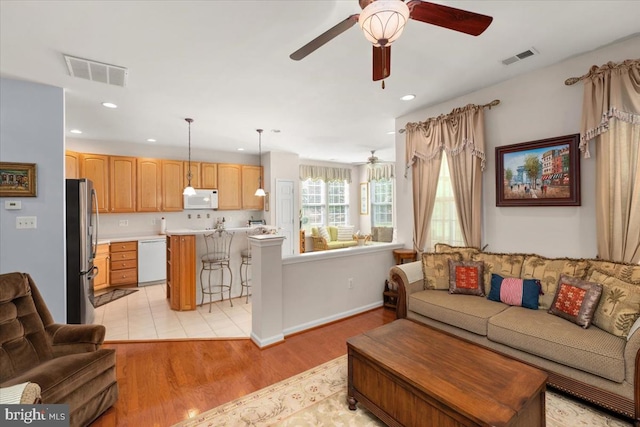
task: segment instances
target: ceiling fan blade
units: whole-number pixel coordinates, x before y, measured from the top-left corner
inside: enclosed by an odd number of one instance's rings
[[[419,21],[461,32],[475,36],[477,36],[484,32],[491,23],[493,19],[492,17],[443,5],[414,0],[407,3],[410,9],[410,18]]]
[[[294,60],[300,60],[316,50],[334,38],[338,36],[350,28],[357,23],[359,15],[355,14],[350,16],[330,29],[325,32],[308,43],[290,55],[290,58]]]
[[[382,80],[390,76],[390,46],[380,47],[373,46],[373,81]]]

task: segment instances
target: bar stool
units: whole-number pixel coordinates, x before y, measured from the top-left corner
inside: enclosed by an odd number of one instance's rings
[[[204,237],[206,248],[206,253],[201,257],[202,263],[202,267],[200,273],[200,279],[202,294],[201,302],[200,306],[204,304],[204,298],[205,294],[209,295],[209,312],[211,312],[212,294],[220,294],[223,302],[224,300],[224,291],[228,290],[229,299],[231,307],[233,307],[233,303],[231,299],[231,291],[233,276],[230,266],[230,250],[234,234],[223,230],[217,230],[210,234],[205,234]],[[208,273],[207,288],[203,279],[203,275],[206,270]],[[229,272],[229,280],[228,284],[225,283],[225,269]],[[216,280],[219,275],[219,281]],[[212,284],[212,277],[214,281]]]
[[[247,232],[247,248],[241,251],[240,279],[241,289],[240,298],[242,298],[245,287],[247,292],[246,299],[246,303],[248,303],[251,277],[250,276],[251,256],[251,244],[248,237],[253,235],[264,234],[265,230],[263,227],[257,227],[248,231]]]

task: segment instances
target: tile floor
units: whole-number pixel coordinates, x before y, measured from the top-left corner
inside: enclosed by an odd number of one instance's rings
[[[246,298],[234,298],[232,308],[228,299],[223,302],[214,302],[209,313],[209,305],[198,306],[196,311],[174,311],[170,309],[166,296],[166,289],[164,284],[138,287],[139,291],[99,307],[95,311],[95,324],[103,324],[106,328],[106,335],[105,340],[142,340],[192,338],[248,338],[251,330],[251,297],[247,305]]]

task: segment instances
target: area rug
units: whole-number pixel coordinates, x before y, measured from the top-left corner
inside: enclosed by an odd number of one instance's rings
[[[346,403],[347,385],[347,356],[345,355],[329,362],[263,389],[210,410],[175,425],[181,427],[191,427],[284,426],[288,427],[313,426],[383,426],[385,425],[366,409],[359,406],[356,411],[350,411]],[[575,401],[547,389],[546,398],[546,427],[632,427],[631,423],[600,411],[579,401]]]
[[[131,294],[138,291],[137,289],[115,289],[109,291],[105,293],[94,297],[93,305],[96,308]]]

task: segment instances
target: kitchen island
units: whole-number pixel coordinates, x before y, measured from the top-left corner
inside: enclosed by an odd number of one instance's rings
[[[206,252],[206,246],[204,240],[204,235],[214,233],[214,229],[175,229],[166,231],[167,239],[167,272],[166,293],[172,310],[183,311],[196,310],[198,301],[202,301],[202,295],[200,279],[201,258]],[[234,234],[231,247],[230,262],[232,286],[231,297],[234,298],[240,296],[240,274],[241,252],[250,246],[247,237],[249,233],[257,228],[273,229],[273,227],[259,225],[261,226],[228,228],[224,230]]]

